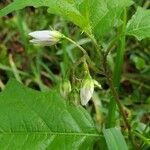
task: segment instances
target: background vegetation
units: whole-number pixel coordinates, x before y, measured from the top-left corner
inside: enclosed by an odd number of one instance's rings
[[[115,127],[120,127],[128,146],[131,147],[131,141],[127,137],[127,129],[117,108],[114,118],[110,118],[108,114],[112,112],[108,112],[112,96],[109,84],[103,72],[103,61],[95,51],[94,45],[86,34],[81,31],[83,30],[71,22],[60,16],[47,13],[47,8],[41,7],[37,9],[33,7],[27,7],[21,10],[17,10],[1,18],[0,19],[0,88],[2,92],[5,88],[6,84],[10,78],[14,78],[18,81],[26,86],[39,91],[47,92],[54,87],[57,87],[64,79],[68,79],[72,82],[72,65],[81,58],[83,54],[75,45],[64,40],[59,43],[55,46],[49,47],[43,47],[35,46],[29,42],[28,33],[35,30],[54,29],[69,37],[85,48],[92,61],[94,62],[96,67],[99,68],[100,73],[96,71],[89,65],[89,69],[92,77],[102,85],[102,90],[96,87],[92,99],[85,108],[90,114],[100,133],[104,127],[112,128],[115,120]],[[111,46],[111,53],[108,54],[107,58],[110,72],[116,72],[114,78],[116,84],[118,79],[119,83],[116,87],[120,87],[119,94],[119,98],[124,107],[123,108],[127,119],[130,125],[134,130],[134,138],[135,144],[139,149],[148,150],[150,146],[149,138],[150,134],[150,88],[150,39],[146,38],[140,41],[131,36],[126,36],[125,52],[123,55],[123,65],[120,66],[119,70],[114,70],[118,56],[116,56],[116,49],[118,48],[118,44],[114,43]],[[138,6],[150,9],[150,0],[135,0],[135,3],[127,9],[127,16],[128,21],[136,11]],[[82,64],[80,64],[75,71],[76,77],[80,82],[84,78],[84,73]],[[104,39],[102,47],[107,47],[111,36],[112,38],[115,34],[113,33],[118,29],[114,29],[114,31],[110,32]],[[3,8],[11,2],[11,0],[0,0],[0,8]],[[96,143],[94,149],[98,149],[99,145],[104,149],[106,143],[102,137],[100,144]],[[105,137],[111,138],[111,134],[110,135],[104,132]],[[69,102],[74,105],[74,101],[70,98]],[[119,79],[119,71],[121,74],[121,79]],[[76,103],[79,105],[80,101]],[[109,132],[113,133],[113,131]]]

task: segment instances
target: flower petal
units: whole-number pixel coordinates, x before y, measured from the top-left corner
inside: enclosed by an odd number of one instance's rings
[[[28,34],[32,37],[33,37],[33,39],[29,41],[35,44],[41,45],[44,46],[50,46],[55,44],[63,37],[61,33],[57,31],[53,30],[54,31],[48,30],[44,30],[40,31],[35,31]]]
[[[94,85],[92,82],[90,85],[85,87],[85,86],[80,89],[80,93],[81,103],[83,105],[87,105],[87,104],[91,98],[93,94],[94,90]]]
[[[29,33],[30,36],[37,39],[42,39],[40,40],[44,39],[42,40],[47,39],[48,39],[53,36],[51,34],[52,31],[46,30],[42,30],[44,31],[36,31]]]
[[[34,39],[30,40],[30,42],[38,45],[45,46],[50,46],[55,44],[57,43],[52,41],[46,40],[48,41],[44,40],[42,41],[39,39]]]

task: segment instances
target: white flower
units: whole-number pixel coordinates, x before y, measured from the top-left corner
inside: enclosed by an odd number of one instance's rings
[[[35,44],[36,44],[44,46],[50,46],[56,44],[63,36],[60,32],[53,30],[54,31],[48,30],[44,30],[40,31],[36,31],[29,33],[29,36],[33,37],[33,39],[29,41],[31,42]]]
[[[80,95],[81,103],[82,105],[86,105],[88,103],[92,96],[94,91],[94,80],[90,77],[86,77],[88,78],[83,79],[82,84],[82,86],[80,90]]]

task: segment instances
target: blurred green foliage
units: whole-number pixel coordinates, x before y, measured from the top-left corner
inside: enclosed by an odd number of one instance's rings
[[[47,9],[45,7],[41,8],[28,7],[22,10],[18,10],[0,19],[0,85],[1,91],[9,78],[20,76],[22,82],[27,86],[37,90],[46,91],[60,83],[64,77],[71,79],[72,73],[70,70],[75,62],[82,56],[82,53],[73,45],[65,41],[60,42],[57,46],[49,47],[38,47],[29,43],[28,33],[35,30],[52,29],[58,30],[75,41],[76,41],[86,49],[90,57],[95,63],[95,65],[101,69],[101,61],[98,55],[94,50],[94,46],[91,41],[81,29],[72,23],[57,15],[47,13]],[[150,40],[149,38],[139,41],[132,37],[127,36],[126,41],[124,59],[124,64],[123,64],[119,95],[121,100],[125,107],[127,114],[127,116],[133,128],[137,131],[137,136],[136,139],[142,149],[148,149],[147,145],[140,139],[139,133],[143,136],[149,138],[150,132],[149,124],[150,120],[150,54]],[[97,103],[98,108],[91,102],[87,107],[97,125],[100,123],[95,113],[95,109],[101,113],[100,116],[101,124],[105,124],[108,111],[109,101],[111,98],[110,90],[107,82],[103,75],[91,71],[91,76],[102,84],[103,90],[96,89],[97,98],[98,104]],[[135,4],[128,9],[128,18],[130,18],[135,12],[138,6],[150,9],[149,0],[135,0]],[[114,69],[116,54],[116,49],[113,47],[111,54],[108,55],[108,64],[112,72]],[[84,75],[82,66],[79,66],[75,71],[78,80],[80,81]],[[108,38],[115,34],[111,31],[104,39],[103,47],[106,47],[109,42]],[[123,122],[118,113],[116,115],[117,124],[124,130]],[[1,8],[11,1],[3,1],[0,5]],[[12,60],[15,65],[15,67],[12,66]]]

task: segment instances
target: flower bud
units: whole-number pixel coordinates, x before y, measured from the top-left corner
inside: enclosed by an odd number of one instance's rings
[[[60,92],[61,96],[62,96],[66,99],[71,91],[71,84],[69,80],[67,80],[63,81],[60,85]]]
[[[82,105],[86,105],[88,103],[92,96],[94,91],[94,83],[93,79],[89,76],[87,77],[84,79],[83,78],[82,85],[80,91],[80,95],[81,103]]]
[[[77,88],[73,88],[69,96],[69,99],[71,103],[72,104],[76,105],[76,106],[80,104],[80,100],[79,91]]]
[[[44,30],[40,31],[36,31],[29,33],[29,36],[33,37],[33,39],[29,41],[32,43],[37,44],[43,46],[49,46],[54,45],[60,41],[60,40],[63,36],[60,32],[53,30],[54,31],[47,30]]]

